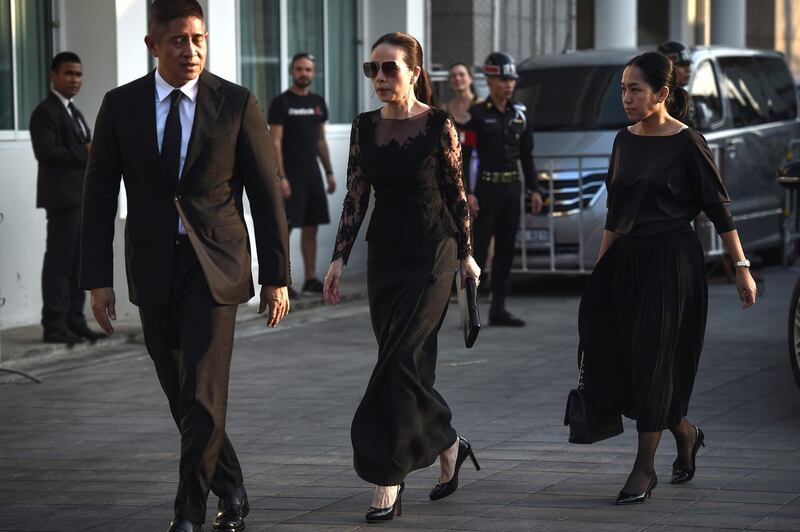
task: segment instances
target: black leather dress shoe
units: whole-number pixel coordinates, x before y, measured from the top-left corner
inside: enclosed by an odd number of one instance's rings
[[[636,494],[632,494],[620,491],[616,500],[616,505],[624,505],[644,503],[647,498],[651,496],[653,490],[657,485],[657,475],[654,474],[650,483],[643,493]]]
[[[395,516],[395,514],[400,518],[402,511],[402,494],[404,490],[404,483],[401,483],[394,504],[386,508],[380,508],[370,507],[369,510],[365,516],[366,521],[370,523],[375,523],[392,520]]]
[[[514,316],[509,312],[504,309],[497,311],[490,311],[489,316],[489,326],[522,327],[526,325],[525,321]]]
[[[84,341],[81,337],[67,330],[51,330],[49,331],[45,331],[43,335],[43,342],[48,343],[62,343],[70,345],[80,343]]]
[[[693,479],[696,471],[696,458],[698,451],[701,446],[705,447],[704,438],[704,433],[699,427],[694,426],[696,437],[695,443],[693,447],[691,461],[691,468],[687,470],[682,470],[673,466],[671,484],[677,484],[687,482]]]
[[[443,483],[437,483],[429,494],[430,500],[438,500],[455,493],[458,487],[458,478],[460,469],[468,456],[471,460],[476,470],[479,471],[480,467],[469,442],[458,435],[458,448],[456,462],[453,475],[450,481]]]
[[[92,331],[88,326],[85,326],[80,328],[71,328],[70,331],[75,335],[90,342],[94,342],[101,339],[107,338],[107,334]]]
[[[171,522],[167,532],[202,532],[203,528],[202,523],[198,524],[185,519],[176,519]]]
[[[219,499],[218,508],[218,512],[213,522],[212,527],[215,531],[228,532],[238,532],[245,529],[244,517],[248,516],[249,510],[249,504],[246,492],[242,485],[232,496]]]

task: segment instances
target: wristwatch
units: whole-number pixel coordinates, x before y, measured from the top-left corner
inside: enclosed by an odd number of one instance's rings
[[[744,260],[734,262],[735,269],[736,268],[750,268],[751,264],[749,260],[748,259],[744,259]]]

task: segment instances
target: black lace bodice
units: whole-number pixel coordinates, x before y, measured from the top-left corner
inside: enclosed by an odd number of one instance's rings
[[[451,236],[457,237],[459,258],[463,259],[472,254],[470,220],[462,174],[460,142],[453,119],[444,111],[432,109],[413,118],[398,120],[380,118],[380,110],[361,114],[354,121],[351,132],[347,177],[347,190],[332,260],[340,258],[346,263],[369,204],[370,188],[375,190],[375,206],[367,233],[367,240],[392,242],[439,241]]]

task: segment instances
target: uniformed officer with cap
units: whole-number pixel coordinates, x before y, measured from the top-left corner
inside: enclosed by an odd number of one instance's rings
[[[473,217],[474,257],[480,267],[484,269],[491,237],[495,242],[491,286],[492,300],[489,316],[489,324],[499,326],[524,326],[525,322],[511,314],[504,306],[510,286],[510,272],[514,255],[515,237],[519,227],[521,190],[519,168],[521,162],[526,192],[530,194],[533,213],[540,212],[543,204],[533,158],[533,140],[531,124],[527,116],[525,106],[512,100],[518,75],[513,58],[503,52],[494,52],[486,59],[484,67],[490,94],[486,101],[473,105],[469,110],[470,117],[465,130],[473,132],[479,160],[478,179],[474,191],[468,190],[468,200]],[[472,147],[464,146],[463,161],[466,176],[470,165]]]
[[[671,60],[675,68],[676,80],[676,85],[683,88],[688,87],[692,72],[692,62],[690,49],[683,43],[676,41],[667,41],[658,46],[657,51],[666,56]],[[689,99],[687,113],[682,121],[687,125],[696,129],[696,113],[694,103],[690,95]]]

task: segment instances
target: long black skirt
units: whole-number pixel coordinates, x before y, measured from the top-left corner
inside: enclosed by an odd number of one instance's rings
[[[602,409],[619,412],[635,421],[638,432],[660,431],[677,424],[686,416],[702,349],[707,315],[707,284],[702,246],[689,227],[680,232],[666,235],[620,236],[596,265],[582,298],[579,314],[579,332],[584,354],[584,387],[592,400]]]
[[[353,420],[351,430],[355,470],[362,479],[377,485],[398,485],[412,471],[430,466],[440,454],[456,442],[456,432],[451,426],[451,412],[444,399],[434,388],[437,353],[437,336],[446,313],[453,281],[458,265],[456,242],[452,237],[439,242],[421,243],[412,247],[393,243],[368,243],[368,296],[373,330],[378,343],[378,360]]]

